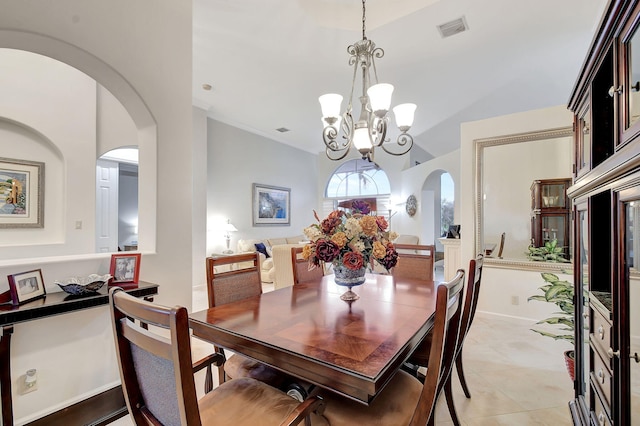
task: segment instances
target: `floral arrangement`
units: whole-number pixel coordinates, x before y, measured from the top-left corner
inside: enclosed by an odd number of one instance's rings
[[[388,270],[396,265],[398,255],[391,241],[397,237],[396,233],[388,230],[388,224],[385,217],[362,214],[361,212],[368,210],[368,206],[358,206],[354,204],[351,213],[340,210],[333,211],[324,220],[320,220],[314,209],[314,216],[318,222],[304,229],[305,235],[311,242],[304,246],[302,254],[303,258],[308,260],[311,268],[319,266],[321,262],[332,263],[336,266],[343,265],[350,270],[358,270],[367,266],[372,270],[374,260]]]

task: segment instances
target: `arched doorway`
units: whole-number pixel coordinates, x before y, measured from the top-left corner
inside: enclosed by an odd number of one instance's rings
[[[434,244],[436,247],[436,261],[438,261],[444,249],[438,238],[446,236],[449,226],[453,224],[454,218],[455,190],[454,182],[452,177],[446,170],[435,170],[425,179],[421,191],[423,219],[423,235],[421,235],[421,241],[425,244]]]

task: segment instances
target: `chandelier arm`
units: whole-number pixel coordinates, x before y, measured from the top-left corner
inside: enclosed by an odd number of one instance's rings
[[[396,142],[398,146],[405,147],[402,151],[396,152],[387,149],[385,145],[381,145],[382,149],[387,153],[396,156],[400,156],[405,154],[410,151],[413,145],[413,138],[410,134],[406,133],[401,133],[398,137]]]
[[[330,160],[334,161],[338,161],[343,159],[347,156],[350,151],[348,148],[340,151],[334,150],[330,150],[328,147],[325,151],[326,155]],[[339,153],[341,152],[342,154],[335,157],[332,154],[337,152]]]
[[[328,125],[324,127],[322,135],[323,136],[323,140],[327,148],[334,151],[340,149],[336,140],[338,134],[338,130],[332,125]]]
[[[353,118],[351,112],[351,107],[343,114],[343,118],[341,123],[341,127],[343,134],[343,136],[346,140],[344,146],[350,146],[353,138],[354,126]]]
[[[375,147],[379,147],[389,140],[386,136],[388,127],[388,118],[386,116],[382,119],[372,116],[372,119],[370,123],[369,128],[374,130],[371,131],[372,135],[372,145]]]
[[[357,59],[353,64],[353,71],[351,89],[348,104],[347,111],[350,112],[352,108],[352,102],[356,79],[357,78],[358,64]],[[353,56],[354,59],[357,56]]]

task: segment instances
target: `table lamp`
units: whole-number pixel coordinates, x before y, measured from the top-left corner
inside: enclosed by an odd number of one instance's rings
[[[233,253],[233,252],[230,248],[230,241],[231,237],[230,233],[232,232],[236,232],[238,231],[236,227],[232,224],[231,224],[229,218],[226,224],[225,224],[223,229],[225,233],[226,245],[226,250],[222,253],[227,254]]]

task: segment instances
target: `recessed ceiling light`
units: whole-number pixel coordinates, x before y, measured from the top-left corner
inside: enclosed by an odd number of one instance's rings
[[[212,86],[209,84],[203,84],[202,87],[204,90],[208,91],[212,90]]]

